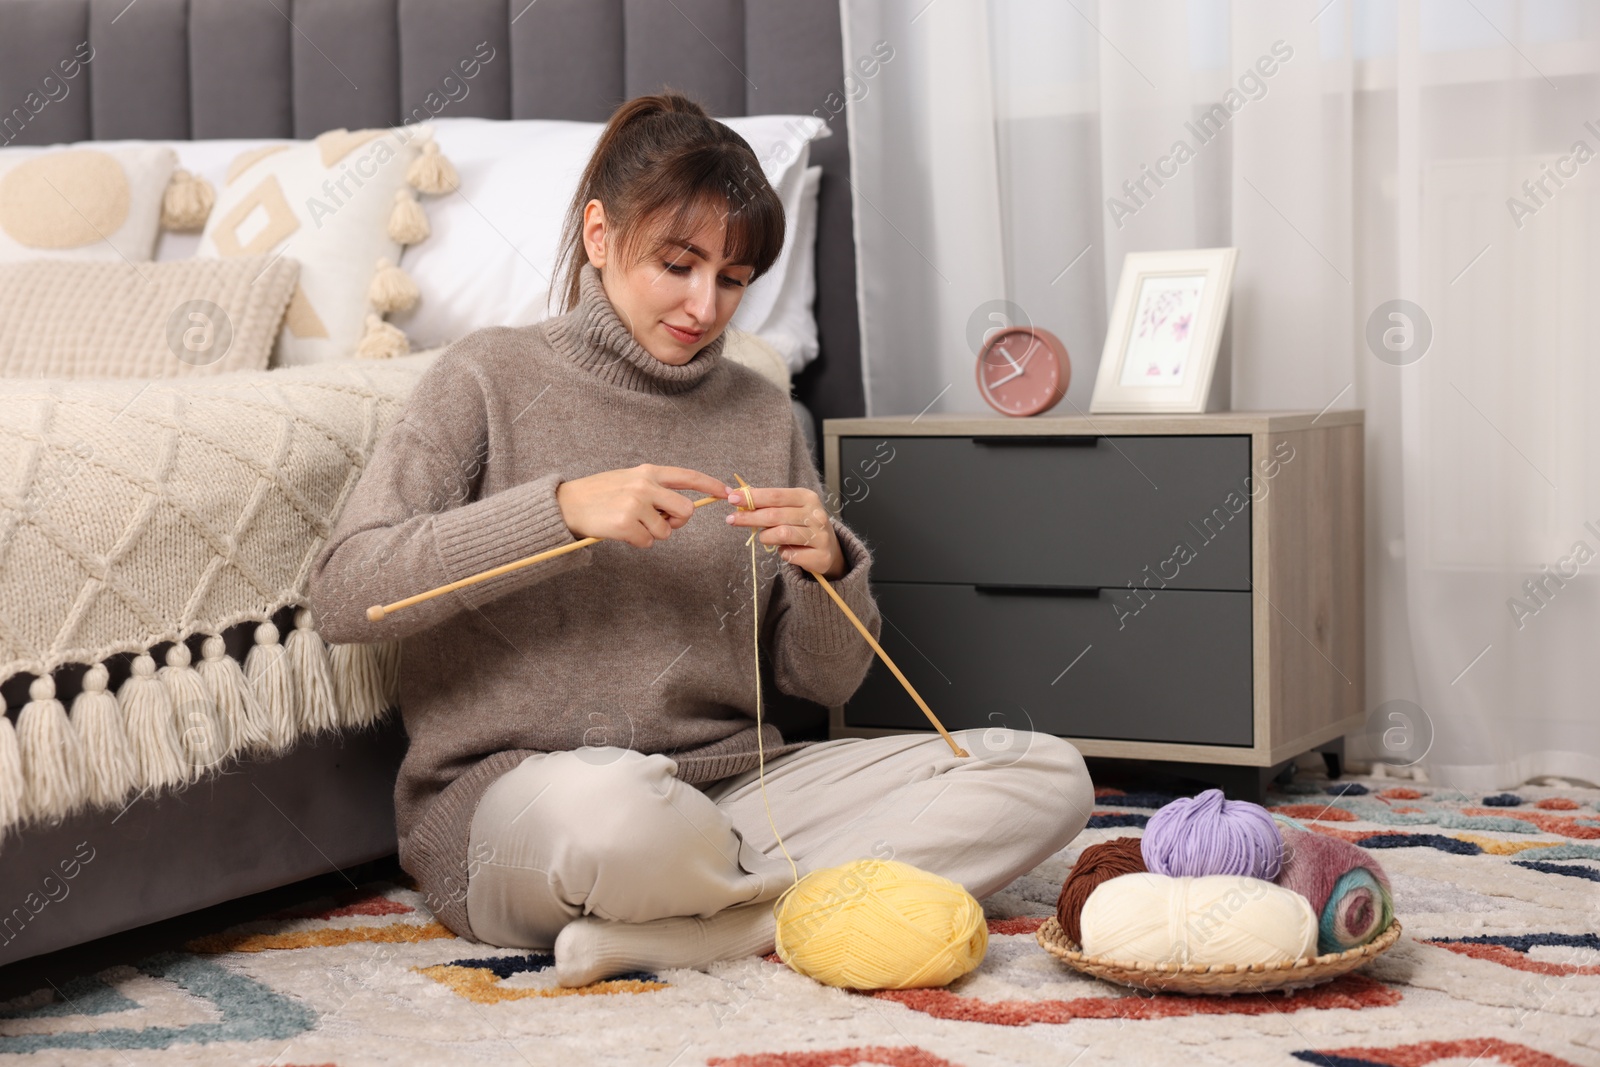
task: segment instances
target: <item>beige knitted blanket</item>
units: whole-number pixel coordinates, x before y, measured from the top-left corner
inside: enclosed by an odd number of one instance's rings
[[[436,352],[385,361],[350,361],[186,380],[0,380],[0,681],[22,673],[37,675],[15,727],[0,715],[0,834],[17,822],[56,819],[84,805],[119,805],[134,791],[179,787],[208,773],[242,750],[282,750],[306,733],[372,722],[391,704],[397,671],[392,649],[325,645],[304,608],[287,636],[267,621],[281,608],[303,604],[311,564],[377,441],[397,414]],[[56,698],[52,671],[69,664],[92,664],[70,712]],[[222,629],[256,620],[255,647],[243,665],[223,654]],[[131,676],[112,691],[104,659],[134,652]],[[176,641],[156,664],[148,650]]]

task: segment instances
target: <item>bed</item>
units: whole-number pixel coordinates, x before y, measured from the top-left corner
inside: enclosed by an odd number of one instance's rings
[[[813,267],[817,352],[793,378],[793,394],[811,431],[823,418],[863,414],[845,98],[849,76],[836,5],[757,0],[511,0],[304,0],[278,5],[206,0],[0,0],[0,146],[19,147],[85,142],[261,140],[309,140],[327,132],[453,121],[462,146],[478,120],[602,122],[619,101],[668,86],[693,94],[717,117],[815,115],[833,132],[809,144],[809,164],[820,167]],[[0,610],[0,644],[18,648],[0,681],[8,718],[17,725],[30,704],[77,709],[80,699],[155,683],[151,670],[245,678],[252,648],[281,646],[300,672],[285,682],[308,726],[195,765],[175,781],[53,818],[20,819],[0,842],[0,965],[390,854],[395,846],[391,792],[405,741],[393,705],[391,651],[326,647],[301,609],[305,575],[292,569],[212,602],[198,594],[120,625],[105,621],[94,641],[61,643],[24,633],[39,575],[13,537],[33,471],[11,479],[0,531],[0,584],[11,604]],[[308,398],[340,390],[359,400],[366,418],[313,418],[322,511],[288,534],[295,559],[312,553],[373,439],[429,357],[424,353],[352,373],[307,366],[243,373],[194,384],[0,382],[0,404],[15,431],[25,409],[77,412],[80,439],[107,442],[84,463],[92,471],[133,421],[177,434],[162,412],[234,403],[244,420],[304,417]],[[791,702],[773,715],[790,732],[822,731],[824,710]],[[238,546],[195,532],[172,549],[225,555]],[[223,450],[225,434],[185,428],[206,450]],[[466,83],[461,57],[491,55]],[[84,59],[72,79],[62,78],[58,56]],[[289,503],[304,485],[280,478]],[[93,500],[70,498],[65,503],[92,512]]]

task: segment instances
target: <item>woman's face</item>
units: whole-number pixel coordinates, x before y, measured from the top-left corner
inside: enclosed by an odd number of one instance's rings
[[[595,198],[585,206],[583,234],[589,260],[600,271],[603,288],[622,322],[645,349],[663,363],[680,367],[721,334],[736,310],[754,271],[750,265],[734,265],[721,257],[726,228],[724,217],[711,215],[699,230],[687,236],[682,243],[671,243],[653,251],[639,262],[624,263],[617,255],[615,235],[608,230],[603,205]]]

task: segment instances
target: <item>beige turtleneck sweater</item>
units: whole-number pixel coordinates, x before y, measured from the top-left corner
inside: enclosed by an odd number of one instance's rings
[[[395,794],[401,865],[417,879],[442,923],[472,938],[465,907],[470,819],[485,789],[530,753],[609,745],[673,755],[680,779],[700,786],[756,766],[749,531],[724,524],[730,505],[707,505],[667,539],[646,550],[607,541],[369,622],[365,610],[574,540],[555,499],[561,481],[645,463],[695,468],[731,484],[736,471],[755,486],[805,486],[822,493],[818,474],[785,392],[748,369],[721,358],[722,336],[677,368],[657,360],[634,339],[615,313],[592,266],[583,266],[580,305],[532,327],[481,329],[449,347],[425,374],[399,420],[380,441],[314,567],[309,587],[322,633],[337,643],[402,640],[401,709],[410,741]],[[873,654],[811,575],[759,550],[761,646],[781,690],[823,704],[843,703],[861,683]],[[868,586],[869,553],[855,533],[834,520],[848,570],[833,585],[876,635],[881,623]],[[768,756],[792,750],[769,723],[762,734]]]

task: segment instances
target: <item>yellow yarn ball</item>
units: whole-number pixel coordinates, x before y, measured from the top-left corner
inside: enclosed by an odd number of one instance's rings
[[[901,989],[943,986],[979,966],[987,949],[987,924],[979,902],[960,884],[902,862],[865,859],[808,874],[783,894],[776,906],[776,949],[781,959],[796,971],[829,986],[857,989]]]
[[[1261,879],[1230,875],[1173,877],[1152,873],[1135,873],[1112,878],[1096,887],[1084,905],[1080,919],[1084,954],[1135,963],[1210,966],[1286,963],[1317,955],[1318,920],[1307,899],[1297,893]]]

